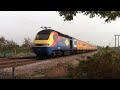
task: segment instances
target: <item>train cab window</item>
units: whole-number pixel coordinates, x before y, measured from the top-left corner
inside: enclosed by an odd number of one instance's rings
[[[48,40],[50,34],[43,33],[39,33],[38,35],[37,33],[36,40]]]

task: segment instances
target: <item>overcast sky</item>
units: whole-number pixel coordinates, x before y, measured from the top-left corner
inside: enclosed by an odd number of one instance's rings
[[[114,34],[120,34],[120,19],[117,19],[117,20],[110,23],[106,23],[105,24],[104,19],[101,19],[98,17],[90,19],[88,16],[85,16],[81,14],[78,14],[76,17],[75,16],[73,21],[64,21],[63,17],[60,17],[58,12],[54,11],[0,11],[0,36],[4,36],[7,40],[12,40],[18,43],[18,44],[22,44],[24,38],[28,37],[33,41],[35,36],[37,32],[41,30],[40,26],[46,26],[51,27],[51,28],[60,32],[71,36],[81,40],[84,41],[88,42],[95,45],[104,46],[109,45],[110,42],[110,46],[114,46]]]

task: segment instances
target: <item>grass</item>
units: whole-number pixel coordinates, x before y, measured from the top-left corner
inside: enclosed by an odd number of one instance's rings
[[[68,67],[67,69],[68,65],[64,64],[60,63],[62,64],[59,64],[56,66],[52,68],[46,73],[44,78],[47,79],[51,78],[56,79],[57,78],[58,80],[59,76],[61,78],[67,75],[68,71]]]
[[[35,71],[32,75],[31,73],[31,78],[36,79],[56,79],[63,78],[67,75],[68,71],[67,69],[67,65],[65,64],[60,63],[59,65],[58,63],[58,65],[45,70],[43,70]]]

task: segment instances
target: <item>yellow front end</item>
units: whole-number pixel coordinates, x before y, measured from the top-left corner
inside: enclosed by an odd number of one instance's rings
[[[37,34],[34,41],[33,42],[34,46],[43,46],[41,45],[45,46],[43,45],[51,46],[53,44],[54,40],[53,38],[54,32],[51,32],[48,39],[46,40],[36,40]]]

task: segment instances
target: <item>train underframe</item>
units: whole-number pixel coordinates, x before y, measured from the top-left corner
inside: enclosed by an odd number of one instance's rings
[[[69,55],[82,54],[82,53],[89,53],[89,52],[97,51],[97,50],[54,50],[49,56],[46,56],[47,58],[62,57],[62,56],[69,56]],[[38,57],[43,57],[41,55],[37,55]],[[45,57],[45,56],[44,57]]]
[[[54,48],[50,47],[41,47],[43,48],[39,47],[32,47],[34,53],[39,57],[45,57],[49,58],[58,57],[72,55],[79,54],[91,52],[95,51],[97,50],[76,50],[78,49],[74,50],[70,49],[72,50],[55,50]]]

